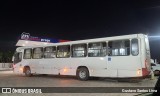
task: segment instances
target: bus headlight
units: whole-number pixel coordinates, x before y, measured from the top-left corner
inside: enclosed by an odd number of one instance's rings
[[[18,69],[21,71],[23,71],[23,68],[21,67]]]

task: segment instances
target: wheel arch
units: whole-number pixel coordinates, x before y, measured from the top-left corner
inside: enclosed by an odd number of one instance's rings
[[[78,71],[78,69],[82,68],[86,68],[88,71],[90,76],[90,72],[88,67],[86,66],[78,66],[76,70],[76,75]]]
[[[28,67],[30,70],[30,66],[26,65],[25,67],[24,65],[23,72],[24,74],[26,70]]]

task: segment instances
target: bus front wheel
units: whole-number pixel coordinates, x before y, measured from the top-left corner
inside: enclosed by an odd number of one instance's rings
[[[76,74],[78,79],[84,81],[88,80],[89,78],[89,72],[87,68],[83,67],[82,68],[78,68],[77,73],[78,74]]]
[[[30,68],[28,67],[26,67],[25,70],[25,76],[30,77],[32,75],[31,72]]]

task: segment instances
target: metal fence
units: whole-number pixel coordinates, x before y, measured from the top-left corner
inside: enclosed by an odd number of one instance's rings
[[[12,68],[12,63],[0,63],[0,68]]]

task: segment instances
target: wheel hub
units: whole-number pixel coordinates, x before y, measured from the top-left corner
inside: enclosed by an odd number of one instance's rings
[[[79,74],[80,78],[85,78],[86,76],[86,72],[84,71],[80,71]]]

